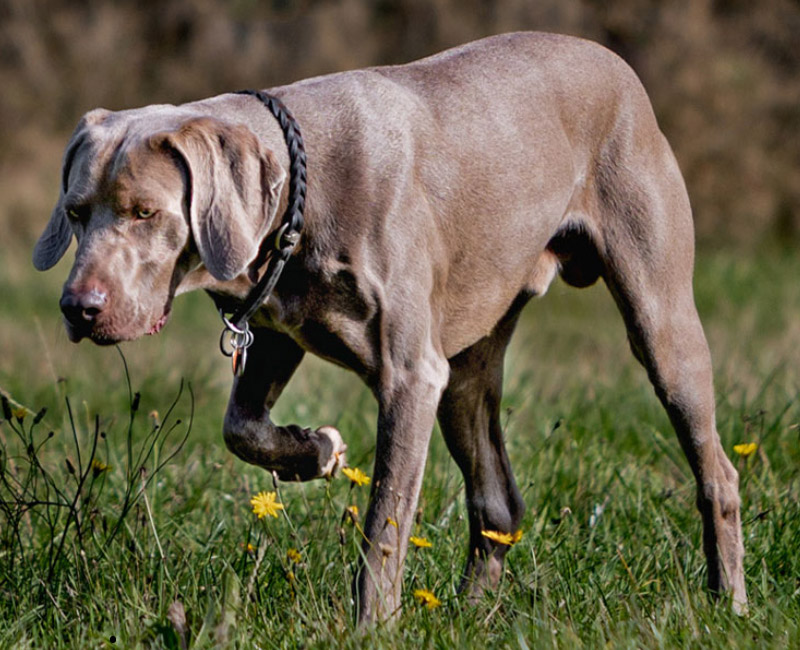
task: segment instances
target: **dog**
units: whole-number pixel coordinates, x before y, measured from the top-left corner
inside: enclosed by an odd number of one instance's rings
[[[223,427],[226,446],[240,458],[295,481],[330,475],[343,463],[344,442],[333,426],[311,430],[274,424],[269,413],[306,351],[356,372],[373,391],[379,406],[376,454],[361,566],[353,585],[360,622],[389,618],[400,606],[402,570],[434,420],[438,418],[446,443],[464,476],[469,517],[469,547],[462,588],[474,598],[500,580],[506,547],[480,534],[485,530],[515,532],[525,510],[505,450],[499,418],[505,350],[524,304],[545,292],[557,274],[568,284],[583,288],[603,278],[623,316],[633,354],[643,365],[672,422],[696,480],[710,590],[729,594],[737,612],[746,606],[737,472],[723,451],[716,428],[711,360],[692,291],[694,240],[690,203],[679,168],[637,76],[621,59],[598,44],[571,37],[540,33],[514,33],[487,38],[406,65],[371,68],[317,77],[268,91],[287,105],[302,128],[309,162],[305,229],[274,291],[249,321],[253,339],[244,373],[235,377]],[[76,236],[78,250],[60,302],[69,339],[111,344],[158,332],[167,320],[175,295],[204,288],[222,310],[231,311],[246,298],[256,280],[248,270],[265,238],[274,235],[287,202],[288,151],[279,124],[252,95],[226,94],[181,105],[156,105],[116,112],[97,109],[83,116],[64,152],[61,194],[32,258],[39,271],[54,266]]]

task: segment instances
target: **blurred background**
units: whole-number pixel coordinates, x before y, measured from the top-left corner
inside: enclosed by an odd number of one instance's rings
[[[788,280],[799,265],[770,261],[777,255],[794,260],[800,233],[800,4],[797,0],[610,0],[0,0],[0,327],[0,389],[37,392],[43,381],[84,374],[89,386],[100,368],[108,368],[112,353],[89,345],[69,346],[61,324],[56,301],[72,260],[71,251],[51,273],[36,273],[29,256],[56,199],[63,147],[81,114],[95,107],[121,109],[152,103],[177,103],[241,88],[264,88],[319,74],[370,65],[402,63],[490,34],[516,30],[546,30],[578,35],[601,42],[623,56],[640,75],[685,176],[693,204],[700,255],[698,297],[718,369],[728,367],[732,378],[759,387],[777,362],[792,363],[800,334],[792,324],[798,299],[794,281],[768,287],[776,275]],[[551,319],[554,356],[562,355],[565,376],[575,372],[564,355],[584,360],[589,376],[597,378],[598,368],[614,368],[620,353],[626,354],[623,328],[604,288],[593,299],[556,284],[546,300],[553,300],[525,325],[530,340],[548,340],[541,328]],[[171,325],[163,335],[128,345],[139,375],[177,378],[186,373],[211,378],[222,409],[230,380],[224,361],[214,353],[218,325],[209,301],[201,295],[179,299]],[[596,320],[603,309],[609,321],[609,347],[590,339],[584,354],[574,352],[587,333],[585,308]],[[185,347],[195,343],[211,350],[187,369]],[[566,336],[568,318],[575,319],[574,336]],[[771,337],[770,353],[757,335]],[[779,314],[767,305],[786,306]]]

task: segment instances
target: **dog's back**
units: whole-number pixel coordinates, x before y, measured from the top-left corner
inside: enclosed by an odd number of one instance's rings
[[[314,137],[309,139],[309,177],[324,179],[309,197],[309,206],[335,222],[336,245],[355,237],[379,251],[394,246],[382,233],[418,241],[438,267],[434,272],[441,276],[446,353],[453,354],[493,328],[521,290],[541,296],[559,270],[570,284],[583,287],[599,278],[601,266],[597,250],[604,247],[608,221],[627,217],[603,208],[602,195],[637,194],[626,187],[639,181],[617,174],[628,167],[632,146],[643,147],[660,159],[672,157],[638,78],[625,62],[604,47],[583,39],[543,33],[513,33],[480,40],[412,63],[326,75],[276,89]],[[671,167],[672,192],[686,195],[676,165]],[[386,257],[376,252],[377,274],[391,276]],[[664,218],[687,221],[689,201],[684,199],[680,214],[662,214]],[[384,222],[380,230],[373,227],[376,218]],[[405,263],[396,274],[409,275]]]

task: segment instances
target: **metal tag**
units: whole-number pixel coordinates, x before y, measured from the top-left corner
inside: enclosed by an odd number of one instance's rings
[[[231,357],[233,374],[238,377],[242,376],[244,372],[247,358],[247,347],[234,347]]]
[[[221,312],[222,319],[225,326],[221,334],[220,341],[220,349],[223,355],[231,357],[232,365],[232,369],[234,376],[240,376],[244,373],[247,357],[247,348],[252,344],[254,337],[247,323],[241,329],[232,324]]]

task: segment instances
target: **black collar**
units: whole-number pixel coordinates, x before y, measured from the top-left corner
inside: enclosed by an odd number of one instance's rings
[[[280,227],[262,241],[257,255],[249,268],[250,278],[257,278],[259,269],[269,257],[269,262],[264,274],[251,290],[235,313],[228,319],[221,310],[221,316],[225,325],[220,341],[220,348],[225,355],[232,358],[234,375],[240,376],[244,370],[247,349],[254,339],[247,322],[268,298],[274,289],[287,262],[299,241],[304,221],[303,216],[306,194],[306,157],[303,140],[298,123],[280,99],[263,91],[243,90],[236,93],[250,95],[261,101],[278,121],[284,134],[290,161],[290,170],[288,204]],[[225,346],[226,335],[230,349]]]

